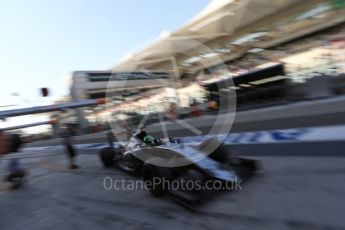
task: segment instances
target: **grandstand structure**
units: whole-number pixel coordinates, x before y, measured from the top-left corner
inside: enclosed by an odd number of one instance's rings
[[[271,1],[249,0],[226,0],[222,1],[215,1],[186,25],[177,31],[168,33],[150,46],[145,49],[130,55],[126,59],[114,66],[113,71],[141,68],[152,70],[172,69],[171,57],[175,57],[180,74],[193,73],[199,70],[216,65],[219,57],[225,62],[237,59],[245,54],[254,48],[265,49],[308,35],[329,27],[336,25],[345,21],[344,13],[345,9],[336,7],[331,0],[312,0],[308,1],[294,0],[281,0]],[[193,46],[188,46],[192,43]],[[195,43],[189,41],[196,41]]]
[[[177,75],[187,86],[190,82],[199,81],[208,91],[208,99],[220,101],[221,95],[230,95],[232,90],[237,92],[237,109],[248,109],[299,100],[306,100],[330,97],[344,93],[345,85],[344,75],[345,71],[343,58],[345,35],[345,2],[341,0],[312,0],[308,1],[292,0],[262,1],[258,0],[226,0],[222,1],[214,1],[203,11],[180,29],[174,32],[167,33],[145,49],[130,55],[124,60],[113,67],[113,71],[123,71],[137,69],[153,71],[163,69]],[[233,85],[228,88],[222,88],[223,83],[227,81],[233,81]]]
[[[186,98],[182,104],[188,104],[188,100],[195,100],[185,88],[193,86],[199,97],[204,94],[204,99],[200,103],[215,101],[219,104],[223,101],[236,99],[237,110],[246,110],[275,105],[300,100],[310,100],[330,97],[345,94],[345,69],[344,65],[345,41],[345,0],[277,0],[273,1],[251,0],[215,0],[178,31],[165,32],[155,41],[144,49],[129,55],[108,71],[75,71],[72,77],[71,96],[74,100],[107,96],[107,91],[120,92],[119,99],[115,92],[110,100],[120,102],[113,108],[105,108],[78,110],[76,115],[83,129],[91,123],[106,123],[107,119],[117,108],[129,113],[146,110],[145,106],[152,104],[166,106],[160,101],[172,99],[163,96],[165,85],[154,77],[149,77],[154,73],[165,73],[170,76],[174,82],[179,81],[176,87],[181,91],[177,97]],[[127,81],[125,87],[120,87],[122,79]],[[167,108],[155,108],[156,112],[161,111]],[[195,85],[201,86],[205,92],[196,87]],[[183,112],[189,108],[180,108]]]

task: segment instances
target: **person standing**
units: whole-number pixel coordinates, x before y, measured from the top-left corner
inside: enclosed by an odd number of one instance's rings
[[[66,151],[69,162],[69,163],[68,167],[71,169],[75,169],[79,168],[79,166],[75,164],[75,160],[77,153],[73,145],[72,140],[72,136],[70,131],[67,126],[61,129],[61,136],[63,143],[65,147],[65,151]]]

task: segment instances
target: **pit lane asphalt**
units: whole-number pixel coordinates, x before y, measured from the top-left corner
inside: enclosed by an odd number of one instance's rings
[[[136,179],[116,169],[103,169],[96,155],[88,153],[80,152],[78,159],[81,168],[73,171],[66,169],[66,161],[64,153],[52,152],[50,156],[21,159],[29,169],[30,174],[26,185],[17,191],[9,191],[4,181],[0,185],[0,229],[74,229],[78,228],[87,229],[109,228],[116,229],[267,229],[345,229],[344,217],[345,213],[345,183],[345,158],[331,157],[258,157],[263,166],[262,170],[253,178],[243,185],[243,191],[223,192],[213,197],[206,203],[193,212],[178,205],[167,197],[161,198],[154,198],[147,191],[135,190],[106,191],[103,186],[103,179],[108,176],[114,179]],[[4,177],[6,160],[1,160],[0,165],[0,172]]]

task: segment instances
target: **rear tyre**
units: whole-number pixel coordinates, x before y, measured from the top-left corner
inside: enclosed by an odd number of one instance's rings
[[[245,159],[241,159],[241,164],[242,166],[247,168],[252,171],[257,171],[261,168],[260,167],[257,161],[255,160]]]
[[[113,148],[109,147],[104,147],[106,148],[101,149],[100,154],[99,152],[100,158],[102,163],[105,168],[109,168],[109,167],[113,166],[115,155],[115,151],[114,153]]]

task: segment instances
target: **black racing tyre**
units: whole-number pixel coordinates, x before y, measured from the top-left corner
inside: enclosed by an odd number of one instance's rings
[[[199,171],[193,169],[189,169],[187,172],[187,174],[188,178],[189,178],[196,181],[201,181],[199,182],[204,183],[206,180],[207,179],[205,175]]]
[[[101,149],[99,154],[102,163],[105,168],[109,168],[109,167],[113,166],[114,161],[115,153],[111,147],[106,147],[102,149]]]
[[[174,198],[173,199],[189,207],[199,204],[202,199],[202,195],[201,195],[205,185],[206,179],[205,175],[198,171],[193,169],[191,169],[186,171],[186,172],[175,179],[174,180],[178,186],[179,187],[173,186],[172,187],[170,191],[170,195]]]
[[[219,162],[224,164],[228,162],[228,151],[224,145],[222,144],[216,149],[215,150],[211,155],[210,153],[210,158],[211,158]]]
[[[145,184],[146,188],[149,190],[152,195],[157,196],[162,196],[168,188],[167,187],[167,182],[172,180],[174,176],[172,168],[164,167],[155,165],[155,163],[156,159],[154,158],[147,162],[145,163],[143,167],[143,177]]]
[[[182,179],[183,177],[185,183],[185,187],[184,188],[188,191],[195,194],[199,193],[204,186],[205,183],[207,178],[206,177],[204,174],[196,170],[192,169],[191,169],[187,171],[186,175],[182,176]]]
[[[247,159],[243,159],[242,157],[241,162],[241,164],[242,166],[247,168],[252,171],[257,171],[261,168],[260,167],[257,161],[255,160]]]

